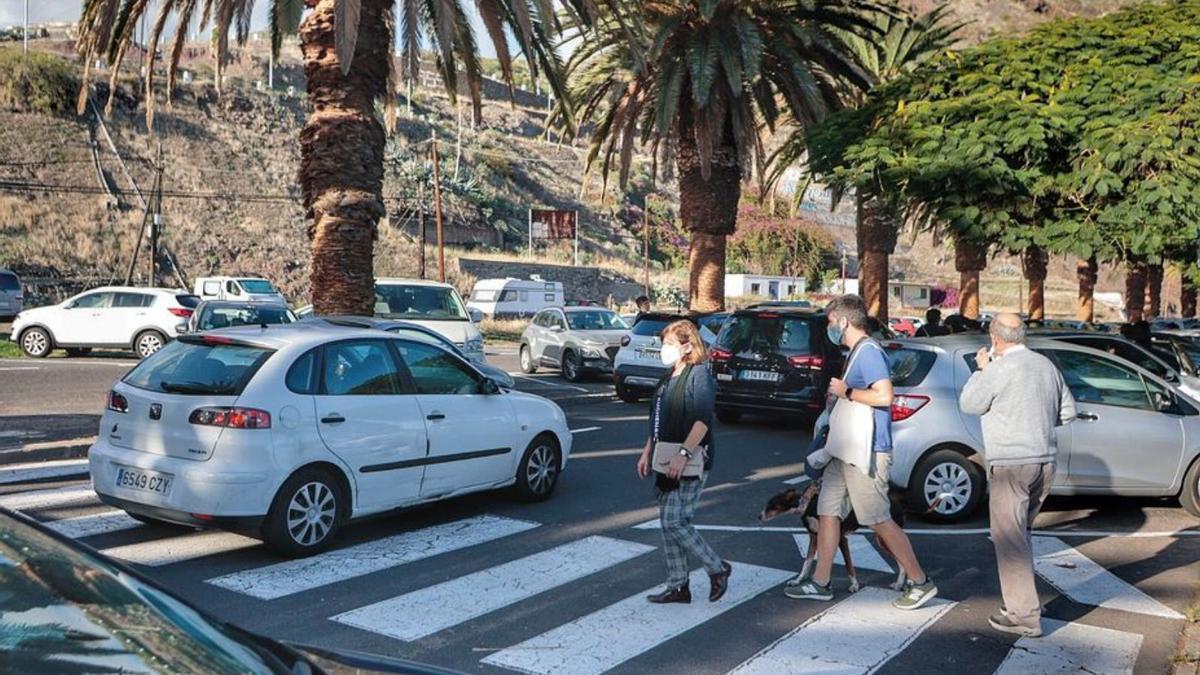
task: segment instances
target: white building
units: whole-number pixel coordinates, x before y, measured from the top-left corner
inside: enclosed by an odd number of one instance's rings
[[[796,277],[744,274],[725,274],[725,297],[732,297],[756,296],[774,300],[782,300],[792,296],[800,295],[806,293],[806,282],[804,278]]]
[[[889,307],[893,309],[907,308],[924,310],[931,306],[931,288],[929,284],[910,281],[893,280],[888,283]],[[839,278],[829,284],[828,292],[835,294],[860,294],[859,280],[852,278],[846,279],[843,287],[843,281]]]

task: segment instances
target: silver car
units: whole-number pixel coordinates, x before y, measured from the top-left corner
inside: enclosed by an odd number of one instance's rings
[[[1093,494],[1133,496],[1178,497],[1189,514],[1200,516],[1200,405],[1158,376],[1109,353],[1054,340],[1034,338],[1027,346],[1049,358],[1058,366],[1077,403],[1078,419],[1058,430],[1057,470],[1051,493],[1060,495]],[[979,417],[963,414],[957,403],[962,388],[975,367],[975,353],[988,342],[984,335],[887,342],[897,397],[892,407],[894,451],[891,481],[906,491],[909,505],[934,520],[955,521],[967,517],[979,506],[985,490],[984,449]]]
[[[630,329],[617,313],[600,307],[585,306],[581,307],[558,307],[546,309],[536,314],[522,335],[520,350],[520,364],[523,372],[532,374],[540,367],[560,368],[564,379],[575,382],[588,373],[611,373],[613,361],[620,348],[621,337]]]
[[[12,271],[0,269],[0,319],[10,320],[23,311],[23,294],[22,287],[19,277]]]

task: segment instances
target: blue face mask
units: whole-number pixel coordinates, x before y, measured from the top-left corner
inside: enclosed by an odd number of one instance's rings
[[[830,322],[827,327],[827,336],[833,345],[841,345],[844,334],[844,328],[838,324]]]

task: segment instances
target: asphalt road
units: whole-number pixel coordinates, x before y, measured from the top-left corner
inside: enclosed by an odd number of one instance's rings
[[[891,562],[879,556],[870,537],[853,537],[862,590],[851,596],[843,567],[836,568],[834,603],[795,601],[782,596],[782,583],[799,565],[800,522],[790,518],[762,524],[755,518],[767,499],[800,473],[807,431],[763,420],[718,427],[719,455],[695,521],[718,552],[736,565],[728,597],[713,606],[706,602],[707,579],[694,579],[695,602],[687,607],[649,607],[639,596],[660,586],[665,575],[651,484],[634,476],[634,461],[645,436],[646,406],[618,403],[605,381],[569,385],[550,373],[518,378],[519,388],[560,400],[576,433],[574,452],[554,498],[541,504],[520,504],[503,493],[476,494],[350,525],[335,550],[304,562],[285,563],[245,537],[162,526],[106,527],[108,509],[87,497],[86,478],[15,483],[0,472],[0,502],[52,523],[91,546],[135,563],[168,588],[222,618],[278,638],[412,658],[469,672],[592,673],[664,673],[787,672],[979,673],[986,672],[1162,672],[1169,667],[1185,611],[1200,579],[1200,527],[1172,501],[1054,497],[1036,523],[1040,588],[1051,633],[1041,640],[1021,640],[991,631],[985,622],[1000,600],[984,515],[955,526],[933,526],[910,514],[908,525],[919,558],[940,587],[939,602],[912,614],[890,610]],[[92,358],[41,362],[0,360],[0,440],[94,433],[94,420],[108,386],[132,362]],[[515,357],[507,352],[489,358],[516,373]]]

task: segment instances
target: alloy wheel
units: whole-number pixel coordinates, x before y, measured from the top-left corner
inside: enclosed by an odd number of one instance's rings
[[[531,363],[531,356],[530,351],[527,347],[521,349],[520,355],[521,361],[521,365],[523,370],[528,371],[530,367]]]
[[[43,354],[47,351],[49,346],[47,336],[42,332],[38,330],[31,330],[26,332],[22,339],[22,348],[29,354],[33,356],[39,356]]]
[[[564,357],[563,366],[563,373],[565,378],[569,381],[575,381],[578,376],[578,365],[575,360],[575,357],[571,354],[569,354]]]
[[[139,356],[145,358],[155,353],[162,348],[163,343],[160,337],[153,333],[147,333],[138,340],[137,349]]]
[[[332,528],[336,518],[337,508],[336,497],[330,487],[321,482],[310,482],[300,487],[293,495],[287,509],[287,530],[293,541],[303,546],[312,546],[324,540]]]
[[[526,468],[526,481],[531,491],[538,495],[545,494],[553,485],[555,476],[558,470],[554,450],[546,444],[541,444],[534,449],[530,455]]]
[[[936,464],[926,475],[923,486],[923,492],[926,505],[933,505],[936,512],[943,515],[950,515],[958,513],[965,509],[972,495],[972,486],[969,474],[961,465],[950,462]]]

